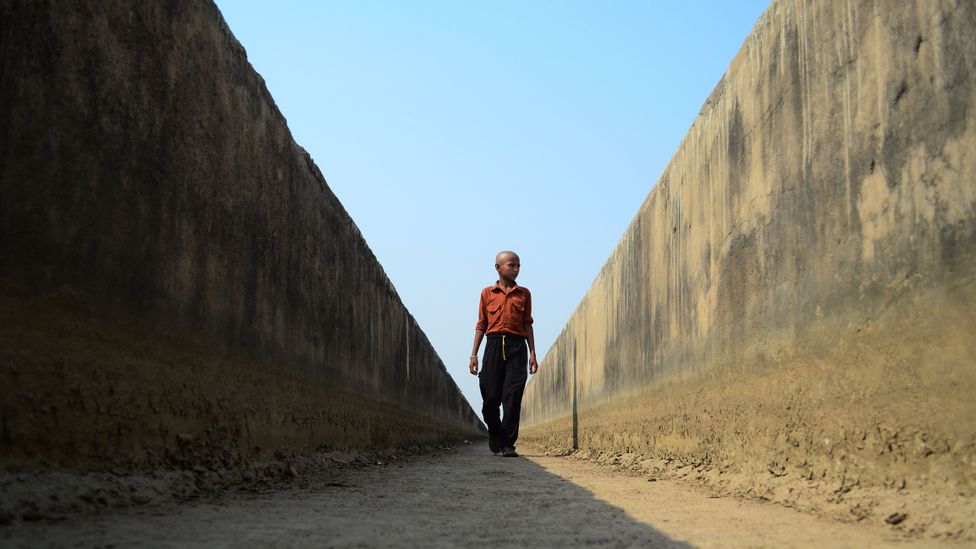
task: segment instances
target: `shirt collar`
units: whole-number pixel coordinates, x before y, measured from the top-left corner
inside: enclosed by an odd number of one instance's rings
[[[505,291],[500,285],[498,280],[496,280],[495,284],[491,287],[492,291],[496,290],[500,291],[505,292]],[[510,293],[516,291],[514,290],[520,289],[520,285],[519,287],[517,283],[514,283],[513,287],[507,292]]]

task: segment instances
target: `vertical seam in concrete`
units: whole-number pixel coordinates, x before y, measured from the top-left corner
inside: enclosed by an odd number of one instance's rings
[[[409,383],[410,375],[410,328],[409,315],[405,314],[408,317],[405,323],[406,343],[406,379]]]

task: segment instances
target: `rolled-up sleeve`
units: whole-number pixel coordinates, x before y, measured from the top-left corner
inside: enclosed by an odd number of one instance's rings
[[[478,314],[478,318],[475,329],[483,332],[487,332],[488,323],[486,307],[486,299],[485,292],[482,291],[479,299]]]

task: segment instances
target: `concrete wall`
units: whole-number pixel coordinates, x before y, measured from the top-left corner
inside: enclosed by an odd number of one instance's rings
[[[775,0],[757,24],[704,106],[672,159],[527,388],[523,414],[525,439],[559,449],[577,444],[583,450],[664,458],[715,470],[750,472],[742,481],[756,485],[786,477],[850,487],[913,488],[972,498],[976,485],[976,337],[976,55],[976,6],[971,2],[861,0],[852,2]]]
[[[307,153],[293,141],[285,121],[213,3],[192,0],[67,2],[3,0],[0,4],[0,368],[1,465],[14,466],[159,463],[191,439],[232,460],[246,459],[257,451],[278,447],[353,446],[407,443],[480,433],[481,425],[360,234]]]

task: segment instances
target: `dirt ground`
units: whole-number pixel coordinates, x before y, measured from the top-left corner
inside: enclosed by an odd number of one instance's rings
[[[523,447],[524,458],[512,459],[492,456],[482,444],[476,443],[419,454],[354,460],[327,458],[328,466],[314,466],[315,459],[296,462],[271,480],[258,478],[233,488],[191,499],[159,501],[97,512],[68,512],[60,516],[31,517],[0,527],[0,545],[7,547],[194,547],[264,546],[269,547],[448,547],[497,545],[545,547],[588,546],[611,547],[681,547],[692,546],[789,547],[828,546],[833,547],[948,546],[952,543],[913,540],[896,531],[873,525],[845,524],[768,503],[714,496],[692,485],[672,480],[652,481],[626,470],[568,457],[550,457]]]
[[[552,389],[536,394],[552,406],[562,401],[567,413],[551,419],[523,415],[521,439],[557,455],[573,448],[575,431],[580,454],[600,462],[618,463],[648,475],[694,481],[721,495],[767,500],[839,520],[886,525],[886,521],[917,538],[943,538],[976,541],[976,398],[976,338],[972,337],[976,308],[975,283],[951,291],[933,290],[892,305],[884,313],[837,330],[820,333],[818,346],[831,349],[815,356],[807,347],[813,340],[797,346],[763,345],[764,361],[734,361],[685,377],[663,378],[647,385],[619,381],[618,385],[634,387],[634,392],[580,400],[576,415],[572,413],[570,385],[561,397]],[[539,379],[538,375],[526,386],[526,401]],[[547,363],[550,372],[560,366]]]

